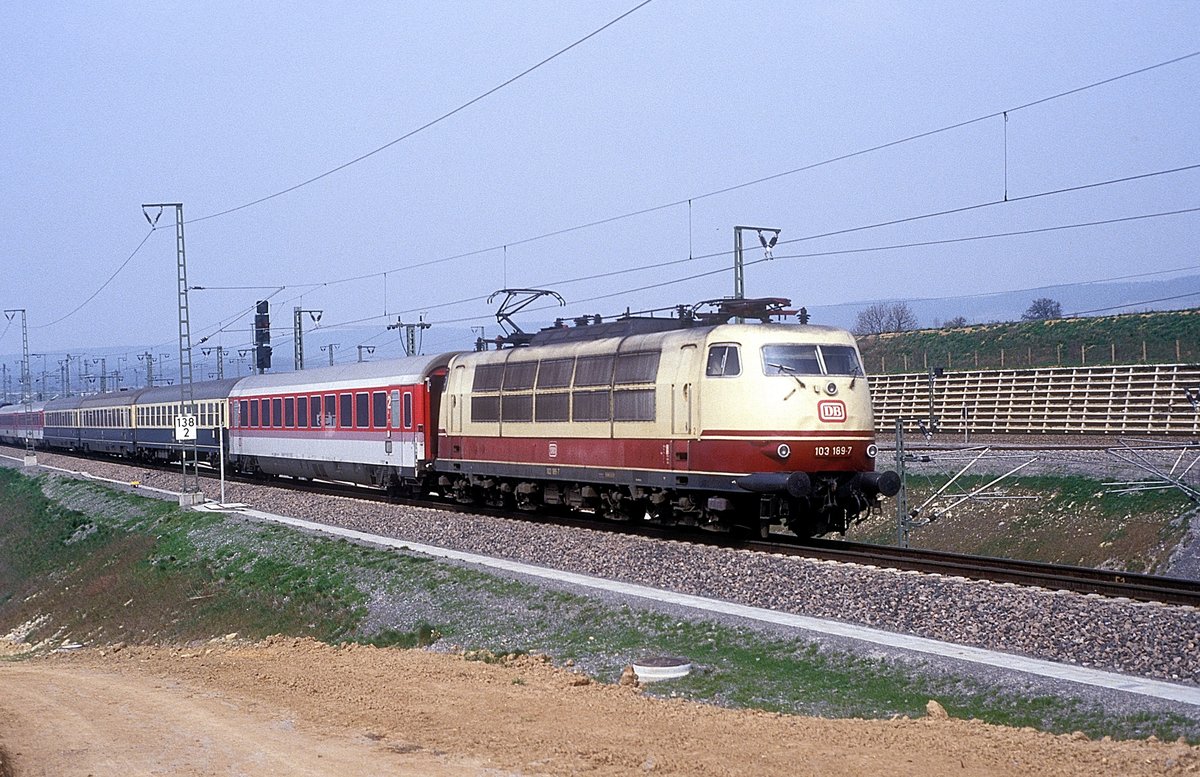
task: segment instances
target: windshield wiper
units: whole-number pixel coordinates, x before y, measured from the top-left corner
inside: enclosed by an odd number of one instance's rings
[[[780,363],[772,363],[768,362],[767,367],[776,368],[779,372],[789,374],[793,377],[800,388],[806,389],[806,385],[800,378],[795,369],[787,365]],[[790,394],[785,399],[790,398],[791,394]]]

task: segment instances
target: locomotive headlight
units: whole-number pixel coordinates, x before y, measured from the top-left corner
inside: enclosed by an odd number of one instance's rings
[[[872,443],[867,446],[866,451],[867,456],[872,459],[876,457],[878,449],[876,444]]]
[[[830,381],[825,385],[825,390],[828,395],[833,396],[838,393],[838,388],[835,382]]]
[[[782,459],[787,459],[790,455],[791,451],[789,445],[785,443],[778,445],[777,452],[778,456]]]

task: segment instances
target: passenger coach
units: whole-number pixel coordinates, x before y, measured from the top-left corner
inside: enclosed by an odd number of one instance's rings
[[[230,457],[241,471],[345,481],[396,489],[417,486],[437,456],[436,417],[449,354],[360,363],[271,375],[252,376],[241,379],[230,393]]]

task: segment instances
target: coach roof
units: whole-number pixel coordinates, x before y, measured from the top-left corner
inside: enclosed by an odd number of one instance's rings
[[[232,395],[237,396],[266,393],[276,390],[306,390],[311,387],[320,390],[327,386],[340,386],[352,388],[383,384],[407,384],[420,383],[434,371],[447,365],[453,353],[364,362],[358,362],[319,368],[245,377],[237,385]]]

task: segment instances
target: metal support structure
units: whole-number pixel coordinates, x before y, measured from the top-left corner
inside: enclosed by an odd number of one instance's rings
[[[337,343],[328,343],[330,344],[320,346],[322,351],[328,350],[329,366],[334,366],[334,350],[341,345]]]
[[[905,548],[909,547],[909,529],[907,499],[906,454],[904,448],[904,436],[903,419],[897,418],[895,422],[895,449],[896,471],[899,476],[901,485],[895,498],[896,504],[897,528],[897,547]]]
[[[148,351],[138,355],[138,360],[144,362],[146,366],[146,381],[145,385],[148,389],[153,386],[154,374],[153,368],[154,360],[153,354]]]
[[[304,370],[303,331],[302,322],[303,314],[307,313],[311,316],[314,323],[319,323],[323,312],[322,310],[305,310],[298,306],[293,308],[294,312],[293,326],[294,332],[294,370],[299,371]]]
[[[969,447],[941,450],[939,455],[923,454],[919,456],[906,451],[905,445],[904,418],[896,418],[895,425],[896,470],[901,483],[896,499],[897,545],[904,548],[909,547],[911,530],[929,525],[964,502],[985,499],[1036,499],[1036,497],[1010,496],[988,492],[995,486],[1038,460],[1033,457],[997,476],[984,485],[969,491],[946,496],[946,492],[960,480],[977,463],[986,458],[1012,458],[1008,456],[995,456],[988,447]],[[908,474],[907,463],[912,462],[932,462],[935,458],[948,459],[960,459],[968,456],[970,460],[919,505],[910,509],[908,497]],[[925,420],[921,419],[915,422],[925,432]],[[939,500],[947,502],[930,509]]]
[[[102,357],[98,358],[93,358],[91,363],[100,365],[99,386],[99,390],[102,394],[108,392],[108,386],[107,382],[108,378],[106,357]]]
[[[771,252],[777,242],[781,229],[777,228],[759,227],[740,225],[734,227],[734,286],[733,299],[745,299],[743,243],[742,233],[747,230],[755,231],[758,235],[766,254],[766,259],[772,259]],[[764,236],[765,231],[773,234],[769,240]],[[737,323],[744,323],[743,318],[737,317]]]
[[[29,360],[28,330],[27,326],[26,309],[11,309],[3,311],[10,323],[18,312],[21,317],[22,345],[22,402],[24,412],[28,418],[32,413],[31,378]],[[26,420],[26,445],[25,462],[26,466],[36,465],[36,458],[34,450],[32,426]]]
[[[142,205],[144,214],[153,229],[164,208],[174,208],[176,227],[177,285],[181,410],[182,415],[196,415],[193,384],[192,355],[184,231],[183,203],[153,203]],[[180,504],[184,506],[197,503],[202,493],[199,488],[197,435],[193,435],[189,446],[185,448],[182,457],[182,480]],[[145,209],[158,208],[158,214],[153,217]],[[192,472],[189,477],[189,458]]]
[[[202,349],[202,354],[207,358],[214,350],[217,356],[215,380],[224,380],[224,356],[228,351],[220,345],[216,346]]]
[[[424,321],[425,313],[420,313],[418,323],[412,323],[406,324],[398,317],[396,324],[388,325],[386,329],[403,329],[405,332],[405,337],[404,344],[406,356],[413,356],[418,355],[419,349],[417,345],[416,334],[417,330],[423,330],[428,329],[432,326]],[[500,314],[497,314],[499,319]]]
[[[375,346],[369,345],[360,345],[362,344],[356,346],[358,353],[358,357],[357,361],[361,364],[364,360],[364,352],[368,355],[374,354]]]

